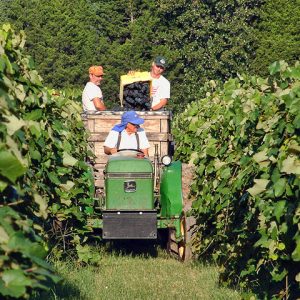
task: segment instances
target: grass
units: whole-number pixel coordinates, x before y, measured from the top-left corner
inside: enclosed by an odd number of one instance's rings
[[[121,299],[160,299],[164,300],[171,299],[199,299],[203,300],[226,299],[242,299],[237,291],[224,288],[218,286],[218,272],[215,266],[205,266],[198,263],[182,263],[168,256],[163,250],[153,251],[147,254],[120,250],[106,252],[101,249],[102,254],[98,266],[87,265],[83,266],[73,261],[67,262],[56,262],[55,267],[63,279],[59,284],[53,287],[49,293],[42,295],[38,295],[33,299],[37,299],[96,300],[103,299],[107,300],[112,299],[116,300]]]

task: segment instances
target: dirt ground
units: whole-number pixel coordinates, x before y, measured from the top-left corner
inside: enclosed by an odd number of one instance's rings
[[[189,198],[190,191],[190,187],[193,180],[194,172],[195,169],[194,166],[187,164],[183,163],[182,166],[182,187],[183,197],[185,208],[185,210],[188,210],[191,206],[193,199]]]

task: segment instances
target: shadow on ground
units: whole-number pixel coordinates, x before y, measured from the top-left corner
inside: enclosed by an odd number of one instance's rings
[[[159,253],[167,249],[167,237],[168,235],[167,230],[160,230],[159,237],[157,240],[118,240],[102,242],[104,248],[106,253],[114,254],[122,256],[127,256],[149,258],[158,257]]]
[[[55,286],[51,287],[49,291],[39,292],[35,293],[30,299],[31,300],[38,300],[45,299],[49,300],[66,299],[71,299],[84,300],[84,298],[81,294],[80,290],[73,284],[64,279],[55,285]]]

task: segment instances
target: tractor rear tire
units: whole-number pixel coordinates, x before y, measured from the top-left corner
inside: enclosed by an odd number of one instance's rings
[[[183,237],[181,241],[178,242],[176,239],[176,232],[175,228],[169,228],[168,241],[167,246],[167,250],[170,255],[181,261],[186,262],[192,259],[193,255],[192,250],[192,236],[193,224],[194,222],[192,217],[188,217],[184,214],[181,218],[180,224],[180,228],[182,237]]]

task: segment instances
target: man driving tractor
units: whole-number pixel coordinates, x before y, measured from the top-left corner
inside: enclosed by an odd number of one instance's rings
[[[141,151],[145,156],[149,156],[148,150],[150,146],[145,131],[139,126],[144,123],[144,119],[139,117],[135,111],[126,111],[122,116],[120,124],[115,125],[109,133],[104,143],[104,153],[110,155],[116,153],[121,150],[134,150]]]

